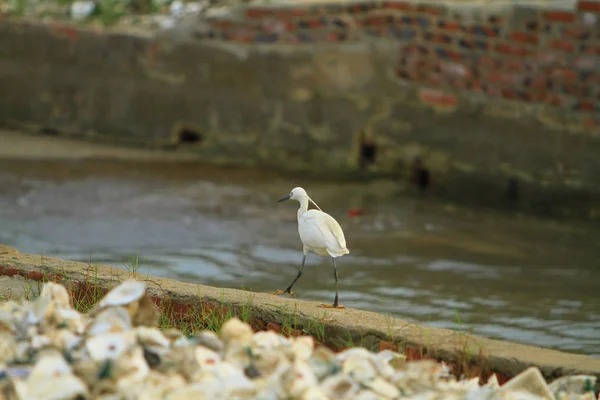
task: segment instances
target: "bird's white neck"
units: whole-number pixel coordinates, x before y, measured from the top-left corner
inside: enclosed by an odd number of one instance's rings
[[[300,219],[300,218],[308,209],[308,199],[307,197],[303,197],[298,200],[300,204],[300,206],[297,213],[297,218]]]

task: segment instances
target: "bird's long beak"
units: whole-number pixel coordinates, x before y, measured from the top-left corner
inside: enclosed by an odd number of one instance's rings
[[[278,202],[282,202],[287,200],[291,198],[291,194],[288,194],[288,195],[280,199]]]

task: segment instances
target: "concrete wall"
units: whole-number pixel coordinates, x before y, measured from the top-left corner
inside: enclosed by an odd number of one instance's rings
[[[376,145],[375,162],[369,169],[375,174],[397,174],[406,179],[414,157],[423,157],[438,191],[451,199],[502,206],[508,204],[507,192],[510,179],[519,179],[519,201],[523,209],[589,218],[600,216],[599,198],[600,146],[600,2],[582,0],[563,3],[562,9],[505,5],[482,7],[429,5],[411,2],[377,2],[288,7],[260,6],[233,9],[228,15],[200,23],[185,36],[169,34],[143,36],[13,20],[0,20],[0,122],[47,128],[89,138],[156,145],[175,145],[182,127],[197,133],[202,140],[190,148],[206,161],[273,165],[286,170],[352,173],[358,169],[362,145],[371,142]]]

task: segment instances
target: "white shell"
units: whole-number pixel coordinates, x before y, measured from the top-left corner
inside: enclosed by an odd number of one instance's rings
[[[555,400],[539,369],[535,367],[530,367],[511,379],[502,386],[499,391],[503,394],[507,394],[509,392],[514,392],[518,391],[540,397],[541,398],[549,400]]]
[[[18,381],[15,382],[15,388],[19,399],[74,399],[78,397],[89,398],[88,389],[81,379],[71,374],[55,377],[46,377],[33,381],[29,380],[25,383]]]
[[[252,338],[253,333],[251,327],[243,322],[237,318],[232,318],[223,324],[220,333],[222,338],[226,345],[231,342],[236,342],[241,345],[248,343]]]
[[[565,376],[557,379],[549,384],[549,390],[557,397],[563,394],[583,394],[589,391],[590,387],[594,388],[598,377],[586,375],[572,375],[570,376]]]
[[[357,384],[347,377],[341,374],[338,374],[327,377],[321,384],[321,387],[326,394],[332,399],[347,398],[351,398],[356,395],[360,388]]]
[[[142,382],[149,373],[150,369],[144,357],[143,351],[141,347],[135,347],[117,359],[117,369],[119,377],[117,384],[118,388],[126,391],[128,387],[132,386],[133,384]]]
[[[170,392],[165,398],[165,400],[196,400],[215,399],[215,393],[217,390],[215,386],[211,386],[203,383],[199,384],[198,383],[194,384],[188,385],[177,390]],[[218,399],[223,397],[216,397]]]
[[[291,348],[291,352],[292,352],[295,358],[302,360],[308,360],[313,352],[314,350],[314,339],[310,336],[300,336],[302,337],[297,337],[292,340]]]
[[[48,350],[41,353],[37,362],[31,372],[28,379],[31,380],[36,380],[45,377],[55,377],[72,374],[72,370],[70,366],[61,354],[61,353],[56,350]]]
[[[299,397],[310,388],[318,385],[318,381],[314,373],[307,362],[300,360],[296,360],[291,368],[284,374],[283,379],[286,391],[293,398]]]
[[[211,367],[221,362],[221,356],[217,353],[209,349],[202,346],[197,346],[195,350],[195,356],[196,360],[201,367]]]
[[[273,331],[269,330],[270,331],[260,331],[256,333],[252,336],[252,344],[254,348],[262,350],[272,349],[288,343],[289,343],[289,340]]]
[[[390,383],[380,377],[376,377],[366,385],[368,387],[381,398],[397,398],[400,394],[400,390]]]
[[[106,333],[100,335],[94,336],[87,339],[85,344],[88,352],[91,358],[96,361],[101,361],[107,359],[116,359],[125,351],[135,343],[135,339],[131,334],[119,333]]]
[[[66,325],[67,328],[73,331],[78,333],[82,333],[84,329],[85,324],[81,314],[75,310],[68,308],[60,308],[55,310],[54,315],[55,321],[57,325]]]
[[[163,331],[153,327],[157,323],[154,317],[143,318],[144,302],[152,302],[145,294],[145,283],[131,280],[124,282],[108,293],[93,312],[82,316],[70,306],[67,291],[59,284],[46,284],[39,298],[33,302],[24,301],[22,305],[10,301],[0,305],[0,366],[14,387],[17,398],[30,400],[49,399],[97,398],[105,400],[122,399],[247,399],[278,400],[284,398],[304,400],[365,400],[409,398],[415,400],[527,400],[531,399],[574,400],[593,400],[593,393],[589,390],[596,382],[596,377],[579,375],[560,378],[548,386],[537,368],[529,368],[499,388],[497,377],[493,376],[481,387],[478,378],[457,380],[445,365],[432,360],[407,361],[406,356],[387,350],[375,354],[363,348],[348,349],[338,354],[323,346],[315,347],[314,339],[308,336],[289,338],[272,331],[254,333],[249,325],[235,318],[224,323],[219,336],[212,332],[200,332],[189,339],[177,330]],[[29,364],[20,370],[5,367],[19,361]]]
[[[146,288],[146,284],[143,282],[135,280],[126,280],[108,292],[104,298],[99,302],[98,307],[103,308],[113,306],[117,306],[126,305],[138,300],[144,295]]]
[[[100,312],[95,318],[88,329],[88,335],[92,336],[107,333],[125,332],[130,330],[132,326],[131,318],[127,310],[121,307],[112,307]]]
[[[141,326],[134,329],[136,334],[138,342],[143,345],[170,348],[171,343],[167,337],[159,330],[155,328],[150,328]]]
[[[44,299],[48,302],[52,302],[57,308],[70,309],[71,307],[69,295],[65,287],[62,285],[52,282],[46,282],[43,286],[42,290],[39,297]]]
[[[377,375],[377,373],[374,365],[370,358],[362,357],[358,355],[353,355],[344,360],[342,364],[342,372],[346,374],[356,382],[365,386],[369,383],[374,380]]]

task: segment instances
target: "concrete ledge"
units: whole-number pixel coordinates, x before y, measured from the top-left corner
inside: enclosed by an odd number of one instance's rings
[[[225,289],[179,282],[174,280],[144,275],[135,275],[139,279],[146,281],[155,301],[164,311],[168,308],[180,318],[197,318],[197,313],[215,309],[225,314],[231,313],[251,315],[250,322],[255,329],[272,329],[281,331],[281,326],[292,326],[291,334],[312,334],[316,340],[336,350],[355,345],[361,345],[372,350],[390,348],[406,353],[410,359],[433,358],[449,363],[457,373],[469,373],[485,379],[495,372],[502,383],[531,366],[537,366],[548,381],[564,375],[581,374],[600,376],[600,359],[530,346],[487,339],[443,329],[425,327],[371,312],[353,309],[333,310],[318,308],[318,303],[278,297],[267,294],[231,289]],[[86,293],[91,289],[105,291],[132,275],[129,271],[110,267],[63,260],[37,255],[21,254],[17,250],[0,245],[0,276],[14,277],[19,276],[35,281],[54,280]]]

